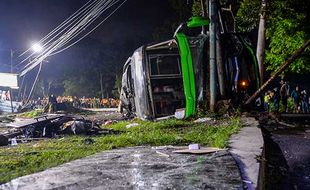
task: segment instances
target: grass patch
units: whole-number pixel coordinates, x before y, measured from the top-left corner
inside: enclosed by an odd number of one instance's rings
[[[37,109],[27,112],[22,113],[17,115],[17,117],[24,118],[33,118],[39,116],[43,113],[43,110],[41,109]]]
[[[69,136],[59,139],[52,139],[24,144],[21,144],[15,147],[8,147],[0,148],[0,184],[8,181],[17,177],[44,170],[51,167],[55,166],[102,151],[117,148],[134,146],[147,145],[159,146],[160,145],[187,145],[191,143],[198,143],[202,145],[219,147],[223,148],[227,146],[227,141],[231,134],[235,133],[240,129],[241,125],[238,118],[227,119],[216,126],[212,126],[205,124],[195,124],[192,122],[172,119],[158,122],[152,122],[136,120],[132,122],[140,123],[139,125],[128,129],[126,127],[130,122],[126,121],[120,122],[108,127],[122,132],[117,135],[112,135],[92,137],[94,144],[86,144],[85,139],[90,137],[83,136]]]

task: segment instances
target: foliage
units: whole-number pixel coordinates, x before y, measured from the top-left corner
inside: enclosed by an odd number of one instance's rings
[[[286,109],[288,110],[284,110],[284,106],[280,100],[279,109],[278,111],[281,113],[282,112],[288,111],[286,112],[293,113],[294,109],[294,102],[292,98],[290,97],[289,96],[287,104],[287,108]],[[270,110],[268,111],[272,112],[275,112],[275,107],[273,102],[271,102],[270,105]]]
[[[113,90],[112,89],[112,94],[113,98],[119,98],[120,96],[121,88],[122,84],[122,80],[121,80],[122,78],[117,75],[116,78]]]
[[[61,82],[59,80],[51,78],[46,78],[48,79],[39,79],[39,80],[36,86],[35,91],[35,96],[42,97],[47,97],[52,93],[50,92],[55,92],[55,88],[56,89],[61,87]]]
[[[34,110],[27,112],[22,113],[17,115],[17,117],[24,118],[33,118],[38,116],[42,114],[43,112],[43,110],[39,109],[35,109],[37,110]]]
[[[297,1],[289,0],[276,0],[274,1],[269,1],[267,8],[267,27],[266,36],[267,40],[266,57],[265,61],[267,66],[267,70],[274,71],[278,69],[293,53],[295,51],[309,38],[309,17],[310,1],[295,0]],[[261,0],[244,0],[241,5],[236,18],[239,32],[249,32],[258,28],[260,4]],[[306,73],[310,71],[309,56],[310,58],[310,50],[308,49],[303,55],[291,65],[288,72],[297,73]]]
[[[153,34],[153,39],[156,41],[161,41],[169,39],[171,39],[176,29],[181,23],[186,22],[191,15],[192,15],[191,10],[192,5],[190,1],[184,0],[169,0],[169,3],[172,9],[172,15],[170,19],[166,19],[161,27],[156,28],[154,33]]]
[[[195,0],[193,1],[192,10],[192,16],[202,16],[202,15],[201,0]]]
[[[115,62],[115,52],[108,51],[104,44],[100,42],[93,40],[89,39],[82,42],[79,47],[76,48],[74,52],[72,52],[72,57],[76,57],[78,63],[74,63],[79,67],[73,65],[67,70],[65,80],[63,81],[64,89],[64,95],[68,95],[82,97],[82,96],[91,97],[101,97],[101,93],[105,95],[110,96],[114,85],[114,81],[115,77],[117,71]],[[101,80],[103,84],[103,92],[101,92]]]
[[[94,144],[86,144],[85,139],[90,137],[80,136],[69,136],[59,139],[53,139],[23,144],[13,147],[8,147],[0,148],[0,184],[8,181],[14,178],[40,171],[77,159],[99,152],[116,148],[145,145],[186,145],[192,143],[197,143],[204,145],[219,147],[226,147],[230,135],[237,132],[241,126],[238,118],[230,118],[222,121],[217,125],[199,124],[195,124],[189,121],[175,120],[175,119],[156,122],[150,122],[135,120],[140,125],[127,129],[125,126],[131,122],[125,121],[109,126],[109,127],[122,132],[117,135],[111,135],[92,137]]]
[[[257,28],[259,23],[259,18],[260,2],[262,1],[258,0],[244,0],[241,5],[237,13],[236,19],[236,23],[238,31],[241,32],[249,32],[252,30]]]
[[[269,22],[266,33],[267,40],[269,41],[269,47],[266,52],[266,61],[268,65],[267,69],[273,71],[280,67],[293,53],[295,51],[302,46],[304,42],[308,39],[309,35],[309,30],[307,31],[304,26],[306,15],[297,11],[294,4],[293,4],[288,1],[282,1],[278,2],[274,2],[270,8],[272,12],[270,13]],[[310,52],[308,48],[301,58],[297,59],[290,67],[290,71],[297,73],[305,73],[310,72],[310,68],[309,61]]]

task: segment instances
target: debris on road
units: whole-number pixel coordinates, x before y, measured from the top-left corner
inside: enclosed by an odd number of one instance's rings
[[[171,157],[169,155],[159,151],[156,151],[156,153],[162,156],[167,157]]]
[[[205,154],[212,153],[220,151],[223,151],[227,149],[223,149],[212,147],[202,147],[204,148],[196,149],[187,149],[177,150],[173,151],[173,153],[188,154]]]
[[[126,126],[127,129],[138,126],[140,124],[136,123],[132,123],[127,125]]]
[[[88,120],[78,117],[61,114],[47,114],[31,119],[26,119],[18,120],[18,119],[14,122],[8,123],[4,126],[9,128],[9,130],[0,134],[0,146],[15,145],[18,143],[23,143],[31,141],[42,140],[45,138],[58,138],[59,136],[67,134],[72,135],[94,135],[113,134],[117,134],[117,132],[111,129],[102,129],[96,122]],[[84,142],[87,144],[91,144],[94,142],[90,141]]]
[[[2,135],[0,135],[0,146],[7,146],[9,143],[8,138],[6,136]]]
[[[104,125],[111,125],[115,122],[113,120],[109,120],[105,122]]]
[[[200,149],[200,148],[199,144],[190,144],[188,147],[189,150],[196,150]]]
[[[212,118],[208,117],[204,117],[206,118],[198,118],[198,119],[193,122],[195,123],[204,123],[212,120]]]

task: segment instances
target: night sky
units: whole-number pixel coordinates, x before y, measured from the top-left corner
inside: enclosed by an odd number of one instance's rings
[[[7,71],[8,67],[4,65],[9,64],[10,56],[9,50],[12,49],[18,53],[30,47],[32,43],[38,41],[62,22],[89,0],[0,0],[0,68],[0,72]],[[113,51],[118,51],[118,47],[122,47],[122,51],[119,56],[125,61],[130,54],[137,48],[143,44],[153,42],[153,34],[157,27],[161,27],[165,20],[169,19],[175,15],[174,11],[169,4],[167,0],[128,0],[112,17],[88,37],[97,40],[111,48],[114,48]],[[65,53],[57,55],[58,59],[64,62],[70,62],[70,58]],[[56,58],[50,58],[52,63],[49,64],[61,64],[52,60]],[[74,51],[73,48],[69,51]]]

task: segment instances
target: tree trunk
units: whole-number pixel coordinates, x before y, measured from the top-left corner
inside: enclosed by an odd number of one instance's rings
[[[266,21],[266,16],[267,0],[262,0],[260,15],[259,29],[258,32],[257,49],[256,54],[258,62],[260,78],[263,84],[264,80],[264,61],[265,43],[265,39]]]

